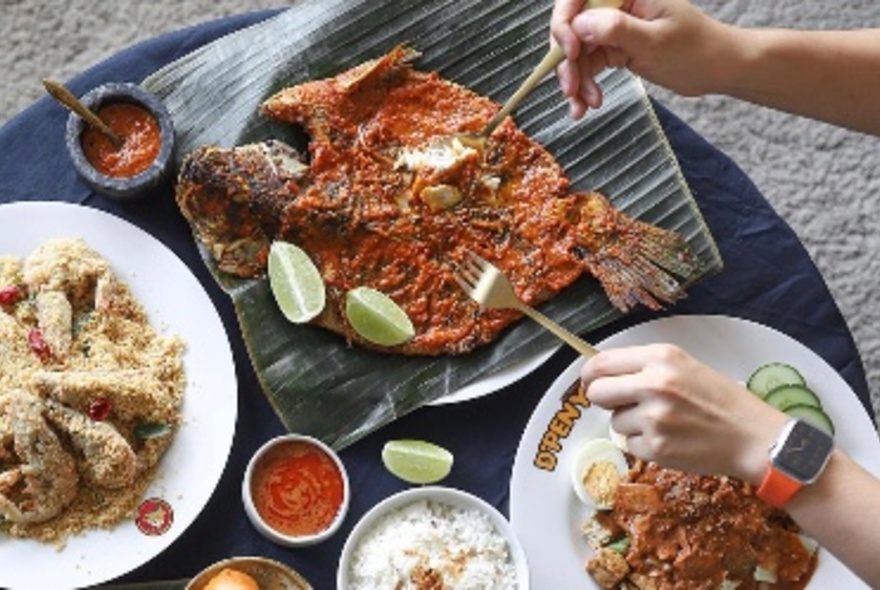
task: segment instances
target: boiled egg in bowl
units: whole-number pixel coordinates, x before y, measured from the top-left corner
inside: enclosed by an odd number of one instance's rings
[[[571,466],[571,482],[576,495],[588,507],[595,510],[608,510],[612,508],[618,485],[628,472],[629,467],[624,453],[609,438],[595,438],[587,441],[576,451]]]

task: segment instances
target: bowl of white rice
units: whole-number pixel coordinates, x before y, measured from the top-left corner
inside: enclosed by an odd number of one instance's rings
[[[525,553],[508,520],[492,506],[476,496],[456,489],[436,486],[427,486],[404,491],[385,499],[365,514],[352,530],[343,548],[337,572],[337,590],[416,590],[445,587],[461,590],[529,590],[529,573]]]

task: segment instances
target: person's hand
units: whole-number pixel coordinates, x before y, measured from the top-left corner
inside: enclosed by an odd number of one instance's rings
[[[638,457],[672,468],[703,474],[726,474],[758,484],[765,473],[769,447],[788,418],[752,394],[742,385],[708,367],[680,348],[672,345],[656,344],[602,351],[586,362],[581,371],[581,376],[589,401],[612,412],[611,424],[615,431],[626,436],[628,450]]]
[[[627,0],[621,9],[603,8],[583,10],[585,0],[556,0],[551,20],[551,33],[568,58],[556,69],[561,89],[570,102],[572,116],[579,119],[588,109],[601,107],[603,96],[594,76],[607,67],[625,67],[646,79],[683,95],[692,96],[711,92],[715,85],[714,79],[724,71],[724,51],[731,29],[709,17],[685,0]]]

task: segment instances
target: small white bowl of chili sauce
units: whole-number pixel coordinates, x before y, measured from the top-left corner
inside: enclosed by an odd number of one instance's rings
[[[66,131],[66,144],[77,173],[88,186],[97,192],[116,199],[131,199],[143,197],[167,178],[172,164],[172,156],[175,140],[175,134],[171,116],[158,96],[133,83],[109,83],[93,89],[79,100],[92,111],[122,139],[122,145],[114,145],[108,137],[75,114],[69,115]]]
[[[347,513],[350,495],[349,481],[345,467],[338,455],[328,446],[316,438],[297,434],[289,434],[269,440],[252,457],[246,469],[242,486],[242,497],[246,513],[253,524],[265,537],[279,544],[292,547],[312,545],[328,538],[338,530]]]

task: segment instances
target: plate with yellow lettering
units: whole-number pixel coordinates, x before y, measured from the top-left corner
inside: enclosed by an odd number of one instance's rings
[[[514,461],[511,482],[510,517],[517,536],[522,542],[530,566],[532,587],[599,589],[583,566],[593,553],[580,530],[591,514],[574,494],[570,477],[571,461],[583,443],[592,438],[609,436],[609,413],[598,408],[588,408],[584,394],[578,391],[579,371],[584,361],[580,358],[567,368],[550,387],[536,408],[522,436]],[[802,344],[782,333],[757,323],[723,316],[674,316],[647,322],[622,331],[598,344],[599,349],[663,342],[677,344],[717,370],[742,383],[760,365],[774,361],[787,363],[797,368],[822,401],[824,409],[837,426],[836,444],[860,464],[876,475],[880,475],[880,440],[868,415],[845,380],[819,356]],[[818,566],[807,588],[867,588],[829,552],[820,549]]]

